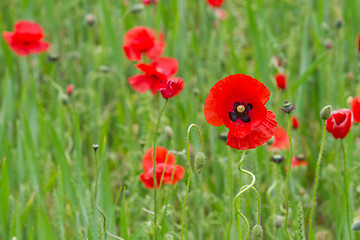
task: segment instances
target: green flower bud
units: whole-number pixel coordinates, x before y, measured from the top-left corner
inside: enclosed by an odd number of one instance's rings
[[[252,238],[250,239],[255,240],[262,240],[263,238],[263,230],[261,226],[262,225],[255,225],[252,230]]]
[[[170,126],[166,126],[165,128],[165,132],[166,136],[168,139],[172,139],[173,133],[172,128]]]
[[[360,231],[360,220],[356,221],[352,224],[352,226],[351,227],[353,231]]]
[[[136,4],[130,7],[132,8],[130,9],[131,13],[136,14],[140,13],[144,8],[144,5],[140,3],[138,4]]]
[[[326,120],[330,118],[332,109],[330,105],[326,105],[328,106],[323,107],[320,112],[320,115],[321,119]]]
[[[197,174],[200,174],[202,171],[206,163],[206,157],[204,153],[202,152],[198,152],[195,157],[195,170]]]

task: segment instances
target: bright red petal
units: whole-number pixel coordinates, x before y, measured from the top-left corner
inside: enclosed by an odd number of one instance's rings
[[[38,41],[36,42],[28,47],[30,52],[35,54],[48,51],[48,50],[50,46],[51,45],[47,42],[43,41]]]
[[[14,32],[15,36],[14,36],[18,41],[27,42],[38,41],[44,37],[43,31],[40,25],[34,22],[28,21],[18,21],[15,25]]]
[[[289,141],[289,137],[286,130],[283,128],[279,126],[276,130],[274,136],[275,137],[274,142],[272,145],[272,149],[275,150],[280,150],[289,149],[290,145]]]
[[[163,147],[156,147],[156,155],[155,159],[157,164],[160,163],[164,163],[166,160],[167,157],[167,164],[169,164],[170,165],[175,163],[175,157],[173,153],[169,152]],[[148,149],[144,156],[142,161],[144,170],[149,170],[147,169],[153,168],[153,148],[149,148],[151,149]]]
[[[125,53],[125,54],[130,61],[140,61],[141,59],[141,51],[134,51],[136,50],[132,48],[132,47],[128,45],[124,45],[123,48],[123,49]]]
[[[352,105],[351,109],[353,113],[354,121],[354,122],[359,123],[360,123],[360,99],[357,95],[353,100],[351,105]]]
[[[150,83],[149,78],[145,75],[138,74],[131,77],[130,77],[128,81],[131,86],[134,90],[138,92],[143,93],[150,89]]]
[[[154,59],[160,57],[164,51],[166,45],[164,39],[164,35],[161,33],[159,37],[159,41],[155,41],[153,47],[146,51],[146,56],[150,59]]]
[[[239,150],[243,150],[252,149],[264,144],[271,139],[274,134],[277,127],[276,116],[270,111],[268,111],[267,114],[266,120],[261,124],[256,127],[252,128],[246,136],[242,138],[238,138],[233,135],[229,130],[229,132],[227,136],[227,145],[231,147]]]
[[[176,59],[169,57],[162,57],[158,58],[151,63],[149,64],[155,67],[157,71],[167,76],[167,77],[171,77],[177,73],[178,69],[178,62]]]
[[[216,107],[216,103],[217,99],[216,98],[217,94],[215,93],[218,91],[217,88],[213,88],[216,86],[214,86],[210,91],[206,99],[204,107],[204,113],[206,121],[210,124],[217,127],[218,126],[222,126],[224,123],[221,116],[219,115],[217,110]]]

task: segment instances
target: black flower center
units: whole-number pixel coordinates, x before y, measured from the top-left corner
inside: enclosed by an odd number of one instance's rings
[[[249,116],[249,111],[253,109],[253,105],[250,103],[244,103],[243,101],[241,102],[236,102],[234,103],[232,111],[229,112],[229,116],[230,120],[234,122],[238,120],[239,119],[244,122],[246,123],[250,122],[251,118]]]

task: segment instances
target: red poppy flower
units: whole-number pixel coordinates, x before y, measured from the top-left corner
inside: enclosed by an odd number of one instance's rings
[[[73,84],[69,84],[71,85],[68,85],[67,90],[67,94],[70,95],[71,95],[74,89],[74,85]]]
[[[279,73],[275,75],[276,84],[279,89],[284,90],[286,89],[287,85],[287,76],[285,74]]]
[[[354,122],[359,123],[360,123],[360,98],[357,96],[352,100],[351,105],[351,109],[353,114],[353,118]]]
[[[175,157],[173,153],[169,152],[163,147],[156,147],[156,155],[155,159],[156,163],[156,168],[155,172],[156,176],[157,186],[159,189],[160,185],[167,184],[174,184],[183,178],[185,172],[184,168],[179,165],[175,165]],[[143,157],[142,162],[143,167],[144,171],[140,176],[140,180],[142,181],[146,188],[154,188],[153,169],[154,169],[153,160],[153,148],[150,148]],[[174,171],[173,181],[171,181],[173,173]]]
[[[292,159],[291,168],[294,168],[302,166],[308,166],[308,163],[302,158],[301,158],[294,156]],[[288,167],[285,167],[285,171],[287,172],[288,171]]]
[[[330,118],[326,120],[326,129],[329,133],[333,133],[332,134],[335,139],[341,138],[341,139],[345,138],[348,133],[349,132],[353,122],[353,115],[351,110],[347,109],[338,109],[340,110],[332,111]]]
[[[219,126],[224,125],[230,130],[227,137],[227,145],[238,150],[243,150],[255,148],[267,142],[274,134],[277,124],[274,114],[266,109],[265,105],[270,96],[270,91],[259,81],[249,76],[242,74],[235,74],[227,77],[216,83],[211,89],[205,103],[204,111],[205,117],[208,123],[214,126]]]
[[[168,79],[175,75],[178,69],[178,62],[176,59],[168,57],[162,57],[153,61],[149,64],[141,63],[135,66],[146,74],[138,74],[133,76],[129,78],[129,83],[135,91],[142,93],[147,91],[151,89],[154,95],[162,88],[162,84],[167,83]]]
[[[360,53],[360,34],[358,34],[358,53]]]
[[[217,17],[222,21],[223,21],[225,20],[227,15],[227,11],[222,9],[215,9],[215,10],[214,12]]]
[[[181,92],[184,87],[184,83],[183,79],[179,78],[172,78],[174,79],[170,79],[165,83],[164,81],[162,88],[159,90],[163,98],[166,99],[170,98],[177,95]]]
[[[217,8],[222,6],[225,0],[207,0],[208,5],[210,5],[212,7]]]
[[[27,56],[31,53],[37,54],[42,52],[47,51],[50,45],[48,42],[42,41],[44,37],[43,31],[40,25],[34,22],[28,21],[18,21],[15,25],[14,32],[3,32],[2,34],[5,41],[9,45],[12,50],[20,56]]]
[[[298,117],[292,116],[292,127],[295,129],[299,128],[299,124],[300,126],[299,121],[297,118]]]
[[[128,31],[125,35],[123,49],[126,55],[129,60],[139,61],[143,52],[149,59],[153,59],[159,57],[163,52],[165,47],[164,36],[163,34],[160,34],[158,40],[156,40],[156,36],[154,32],[149,28],[142,26],[137,26]]]
[[[142,0],[142,3],[145,5],[156,4],[159,2],[156,0]]]
[[[275,150],[282,150],[289,149],[290,146],[289,137],[286,130],[283,128],[279,126],[278,126],[275,132],[274,137],[274,142],[272,145],[272,149]]]

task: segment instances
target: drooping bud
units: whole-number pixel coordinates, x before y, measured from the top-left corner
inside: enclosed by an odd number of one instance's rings
[[[286,100],[284,102],[283,108],[279,109],[285,113],[291,113],[295,108],[294,104],[291,103]]]
[[[352,224],[352,226],[351,227],[353,231],[360,231],[360,220],[356,221]]]
[[[279,164],[283,162],[284,161],[284,157],[280,155],[274,155],[271,157],[271,161],[277,164]]]
[[[226,142],[227,140],[227,134],[229,133],[225,132],[223,132],[219,134],[218,137],[219,139]]]
[[[173,132],[171,127],[170,126],[166,126],[165,129],[165,133],[168,139],[171,139],[173,135]]]
[[[60,97],[62,103],[65,105],[67,104],[69,99],[67,95],[63,93],[62,93]]]
[[[57,62],[59,59],[59,55],[58,55],[54,53],[49,53],[47,56],[47,61],[51,63]]]
[[[255,225],[252,230],[252,238],[250,239],[255,240],[262,240],[263,238],[263,230],[261,226],[262,225]]]
[[[332,109],[331,105],[326,105],[328,106],[323,107],[320,112],[320,115],[321,119],[326,120],[330,118]]]
[[[198,174],[200,174],[202,171],[206,163],[206,157],[204,153],[202,152],[198,152],[195,157],[195,172]]]
[[[136,14],[140,13],[144,8],[144,5],[140,3],[132,5],[130,9],[131,13]]]
[[[282,216],[277,216],[275,220],[275,227],[278,228],[282,227],[284,223],[284,217]]]

